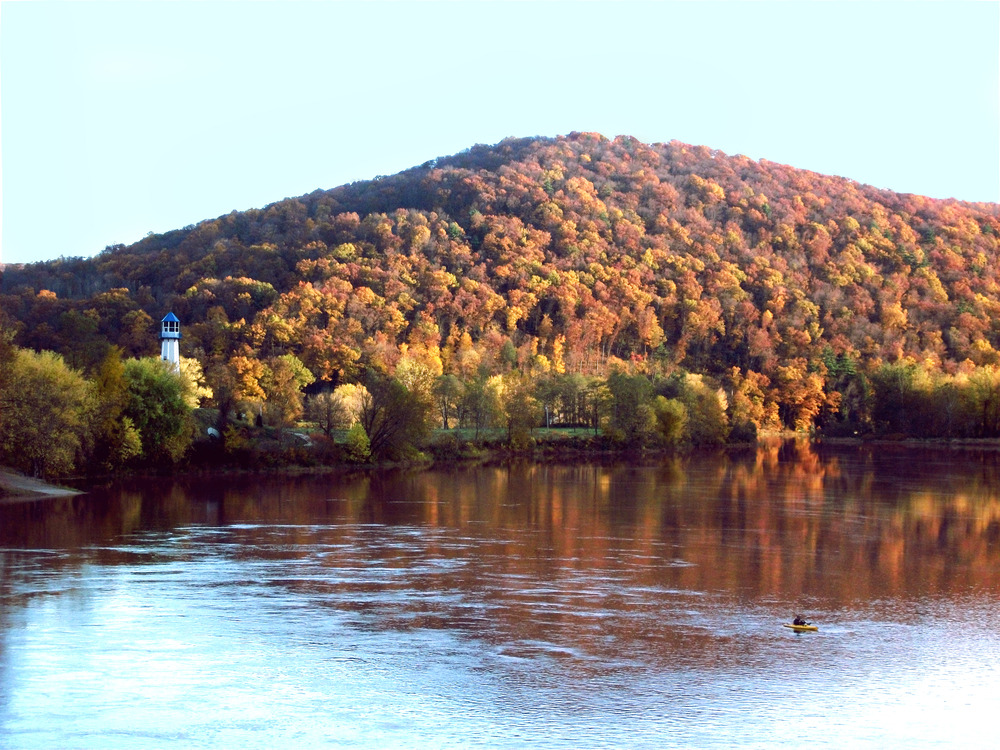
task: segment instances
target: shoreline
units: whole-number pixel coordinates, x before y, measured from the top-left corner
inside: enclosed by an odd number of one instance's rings
[[[0,503],[20,502],[55,497],[63,497],[84,494],[84,491],[67,487],[50,484],[44,481],[23,475],[5,468],[0,467]]]
[[[1000,438],[945,439],[829,437],[817,435],[809,436],[796,433],[769,433],[754,443],[673,450],[630,450],[582,449],[578,447],[562,446],[547,450],[530,449],[524,450],[487,450],[475,455],[426,456],[421,459],[372,463],[289,463],[277,462],[269,465],[243,466],[230,464],[171,467],[165,474],[176,477],[258,473],[290,474],[363,473],[398,470],[416,470],[486,464],[525,460],[543,462],[584,462],[613,463],[623,461],[641,462],[666,455],[686,455],[700,451],[740,452],[762,447],[775,440],[804,439],[816,446],[858,446],[916,449],[1000,451]],[[21,474],[7,467],[0,467],[0,504],[86,494],[87,490],[51,483]],[[119,475],[115,478],[150,476],[164,476],[161,472],[147,470]],[[78,480],[85,486],[101,483],[102,477],[65,477],[69,481]]]

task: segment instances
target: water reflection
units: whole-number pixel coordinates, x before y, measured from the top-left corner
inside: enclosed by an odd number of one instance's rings
[[[133,561],[128,546],[106,546],[141,531],[169,531],[194,525],[230,528],[236,545],[246,545],[245,555],[303,555],[330,535],[365,526],[418,527],[434,555],[434,528],[467,532],[512,574],[545,575],[545,567],[592,570],[646,559],[686,589],[747,590],[757,595],[808,593],[821,575],[826,592],[841,599],[997,584],[1000,529],[1000,480],[997,453],[916,452],[892,447],[821,449],[804,442],[779,443],[748,455],[685,457],[645,466],[525,464],[339,477],[233,477],[129,482],[80,496],[0,506],[0,545],[8,558],[20,549],[76,551],[50,559],[52,566],[92,559],[104,564]],[[284,537],[281,550],[257,549],[252,525],[279,526]],[[839,592],[829,581],[832,568],[843,571]],[[392,565],[392,548],[372,554],[385,554]],[[440,554],[456,554],[444,546]]]
[[[522,464],[347,476],[190,478],[174,481],[128,482],[80,496],[0,506],[0,696],[0,726],[43,694],[20,681],[78,674],[132,676],[154,702],[165,684],[175,691],[163,723],[183,721],[193,699],[216,705],[263,674],[295,695],[279,706],[311,721],[334,702],[357,719],[359,696],[376,699],[402,717],[391,731],[371,716],[357,742],[371,744],[380,736],[412,739],[420,730],[433,746],[463,746],[459,738],[442,741],[441,716],[465,716],[464,736],[488,737],[503,708],[528,743],[545,737],[547,722],[572,723],[576,740],[600,736],[599,746],[643,746],[613,722],[625,715],[658,722],[652,741],[672,726],[689,746],[741,742],[717,707],[729,705],[733,721],[761,726],[753,741],[766,746],[788,728],[775,708],[788,680],[824,681],[830,717],[881,681],[897,707],[915,708],[911,692],[892,692],[897,681],[938,680],[940,690],[992,679],[979,665],[997,662],[997,640],[987,624],[1000,592],[1000,471],[996,452],[920,452],[892,447],[819,447],[791,441],[739,455],[686,456],[642,466]],[[821,640],[778,632],[777,622],[800,607],[824,623]],[[80,650],[89,656],[87,670],[66,668]],[[89,682],[80,680],[74,700],[86,706]],[[421,728],[413,726],[414,696],[421,696]],[[158,689],[148,680],[149,659],[156,668]],[[684,708],[658,715],[666,701]],[[551,705],[552,716],[539,715],[538,704]],[[90,695],[95,710],[108,697]],[[436,699],[444,713],[426,713]]]

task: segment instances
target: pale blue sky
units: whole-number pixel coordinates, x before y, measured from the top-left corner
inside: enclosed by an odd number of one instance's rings
[[[506,136],[557,135],[577,130],[632,135],[646,142],[681,141],[846,177],[896,191],[980,201],[1000,201],[1000,2],[323,2],[65,2],[0,2],[0,119],[3,167],[3,263],[92,255],[107,246],[313,191],[400,170]]]

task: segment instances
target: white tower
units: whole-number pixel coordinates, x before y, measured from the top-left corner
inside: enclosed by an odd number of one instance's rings
[[[181,337],[179,320],[171,311],[161,320],[161,332],[160,336],[161,344],[161,358],[171,363],[175,371],[179,371],[179,341]]]

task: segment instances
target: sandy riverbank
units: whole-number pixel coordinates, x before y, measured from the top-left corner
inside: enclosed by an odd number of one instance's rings
[[[39,480],[0,468],[0,502],[20,501],[57,496],[65,496],[81,494],[81,490],[51,485]]]

